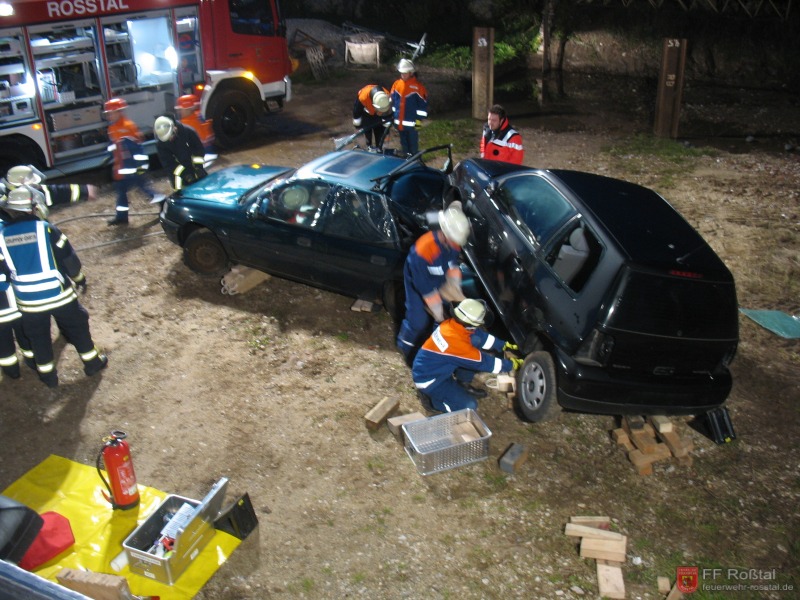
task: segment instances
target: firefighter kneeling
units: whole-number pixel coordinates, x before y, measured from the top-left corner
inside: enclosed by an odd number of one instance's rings
[[[66,339],[75,347],[83,361],[85,374],[90,377],[105,368],[108,362],[107,357],[99,352],[91,337],[88,313],[78,300],[76,289],[86,292],[86,279],[81,270],[81,263],[65,235],[56,227],[40,217],[47,208],[41,193],[28,187],[20,187],[10,192],[0,204],[4,226],[0,231],[0,272],[10,279],[18,309],[22,316],[22,328],[30,343],[39,378],[50,387],[58,387],[58,376],[55,364],[51,334],[51,316]]]
[[[516,345],[497,338],[481,328],[487,317],[487,306],[482,300],[466,299],[458,304],[454,311],[454,317],[442,321],[418,352],[413,362],[412,375],[423,407],[430,412],[449,412],[468,408],[477,409],[476,398],[485,396],[486,392],[471,385],[476,372],[498,373],[514,371],[522,365],[524,359],[518,358],[507,359],[490,355],[484,351],[488,350],[498,352],[517,349]]]

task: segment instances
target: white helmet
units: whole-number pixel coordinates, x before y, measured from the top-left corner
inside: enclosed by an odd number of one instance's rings
[[[454,311],[455,316],[458,320],[467,325],[477,327],[483,325],[486,317],[487,309],[486,305],[484,301],[469,298],[460,302],[457,306]]]
[[[377,113],[382,114],[388,111],[390,107],[390,101],[389,97],[385,92],[381,91],[377,91],[372,98],[372,103]]]
[[[171,138],[175,129],[175,123],[170,117],[164,116],[159,116],[155,121],[154,127],[155,135],[160,141],[165,142]]]
[[[470,225],[468,220],[464,213],[458,208],[452,206],[438,213],[438,220],[440,228],[449,241],[459,246],[463,246],[466,243],[470,233]]]
[[[35,214],[42,219],[46,219],[49,213],[43,193],[28,186],[24,185],[10,191],[7,196],[6,200],[1,204],[3,209],[30,214]]]
[[[33,185],[41,183],[45,178],[43,174],[37,169],[31,165],[18,165],[8,170],[6,177],[8,184],[13,188],[27,184]]]
[[[412,61],[404,58],[399,61],[397,68],[398,72],[403,73],[412,73],[416,70],[414,65]]]

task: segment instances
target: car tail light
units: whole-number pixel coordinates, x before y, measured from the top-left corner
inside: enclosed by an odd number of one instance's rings
[[[613,350],[614,344],[614,338],[611,336],[594,329],[579,347],[574,357],[578,363],[590,366],[605,366],[608,362]]]

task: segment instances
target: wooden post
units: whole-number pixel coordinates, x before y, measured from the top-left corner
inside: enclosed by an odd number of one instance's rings
[[[474,27],[473,32],[473,60],[472,93],[473,101],[472,114],[473,118],[483,120],[487,119],[488,109],[493,105],[494,45],[494,28],[488,28]]]
[[[661,72],[658,87],[654,130],[655,136],[677,138],[684,79],[687,45],[687,39],[666,38],[663,43]]]

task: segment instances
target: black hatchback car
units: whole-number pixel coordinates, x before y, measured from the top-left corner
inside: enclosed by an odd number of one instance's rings
[[[738,344],[737,301],[733,276],[707,243],[666,200],[654,191],[632,183],[588,173],[563,170],[542,170],[472,158],[457,165],[451,177],[474,230],[464,252],[472,271],[515,342],[527,356],[517,376],[517,410],[524,419],[537,422],[553,414],[559,407],[608,414],[700,414],[724,404],[733,384],[729,368]]]
[[[435,146],[408,158],[358,149],[330,152],[296,169],[281,166],[243,165],[223,169],[169,196],[159,218],[169,239],[183,248],[185,264],[199,274],[218,277],[237,263],[282,277],[384,306],[394,317],[402,309],[404,260],[413,241],[428,228],[428,212],[442,209],[452,166],[451,146]]]

